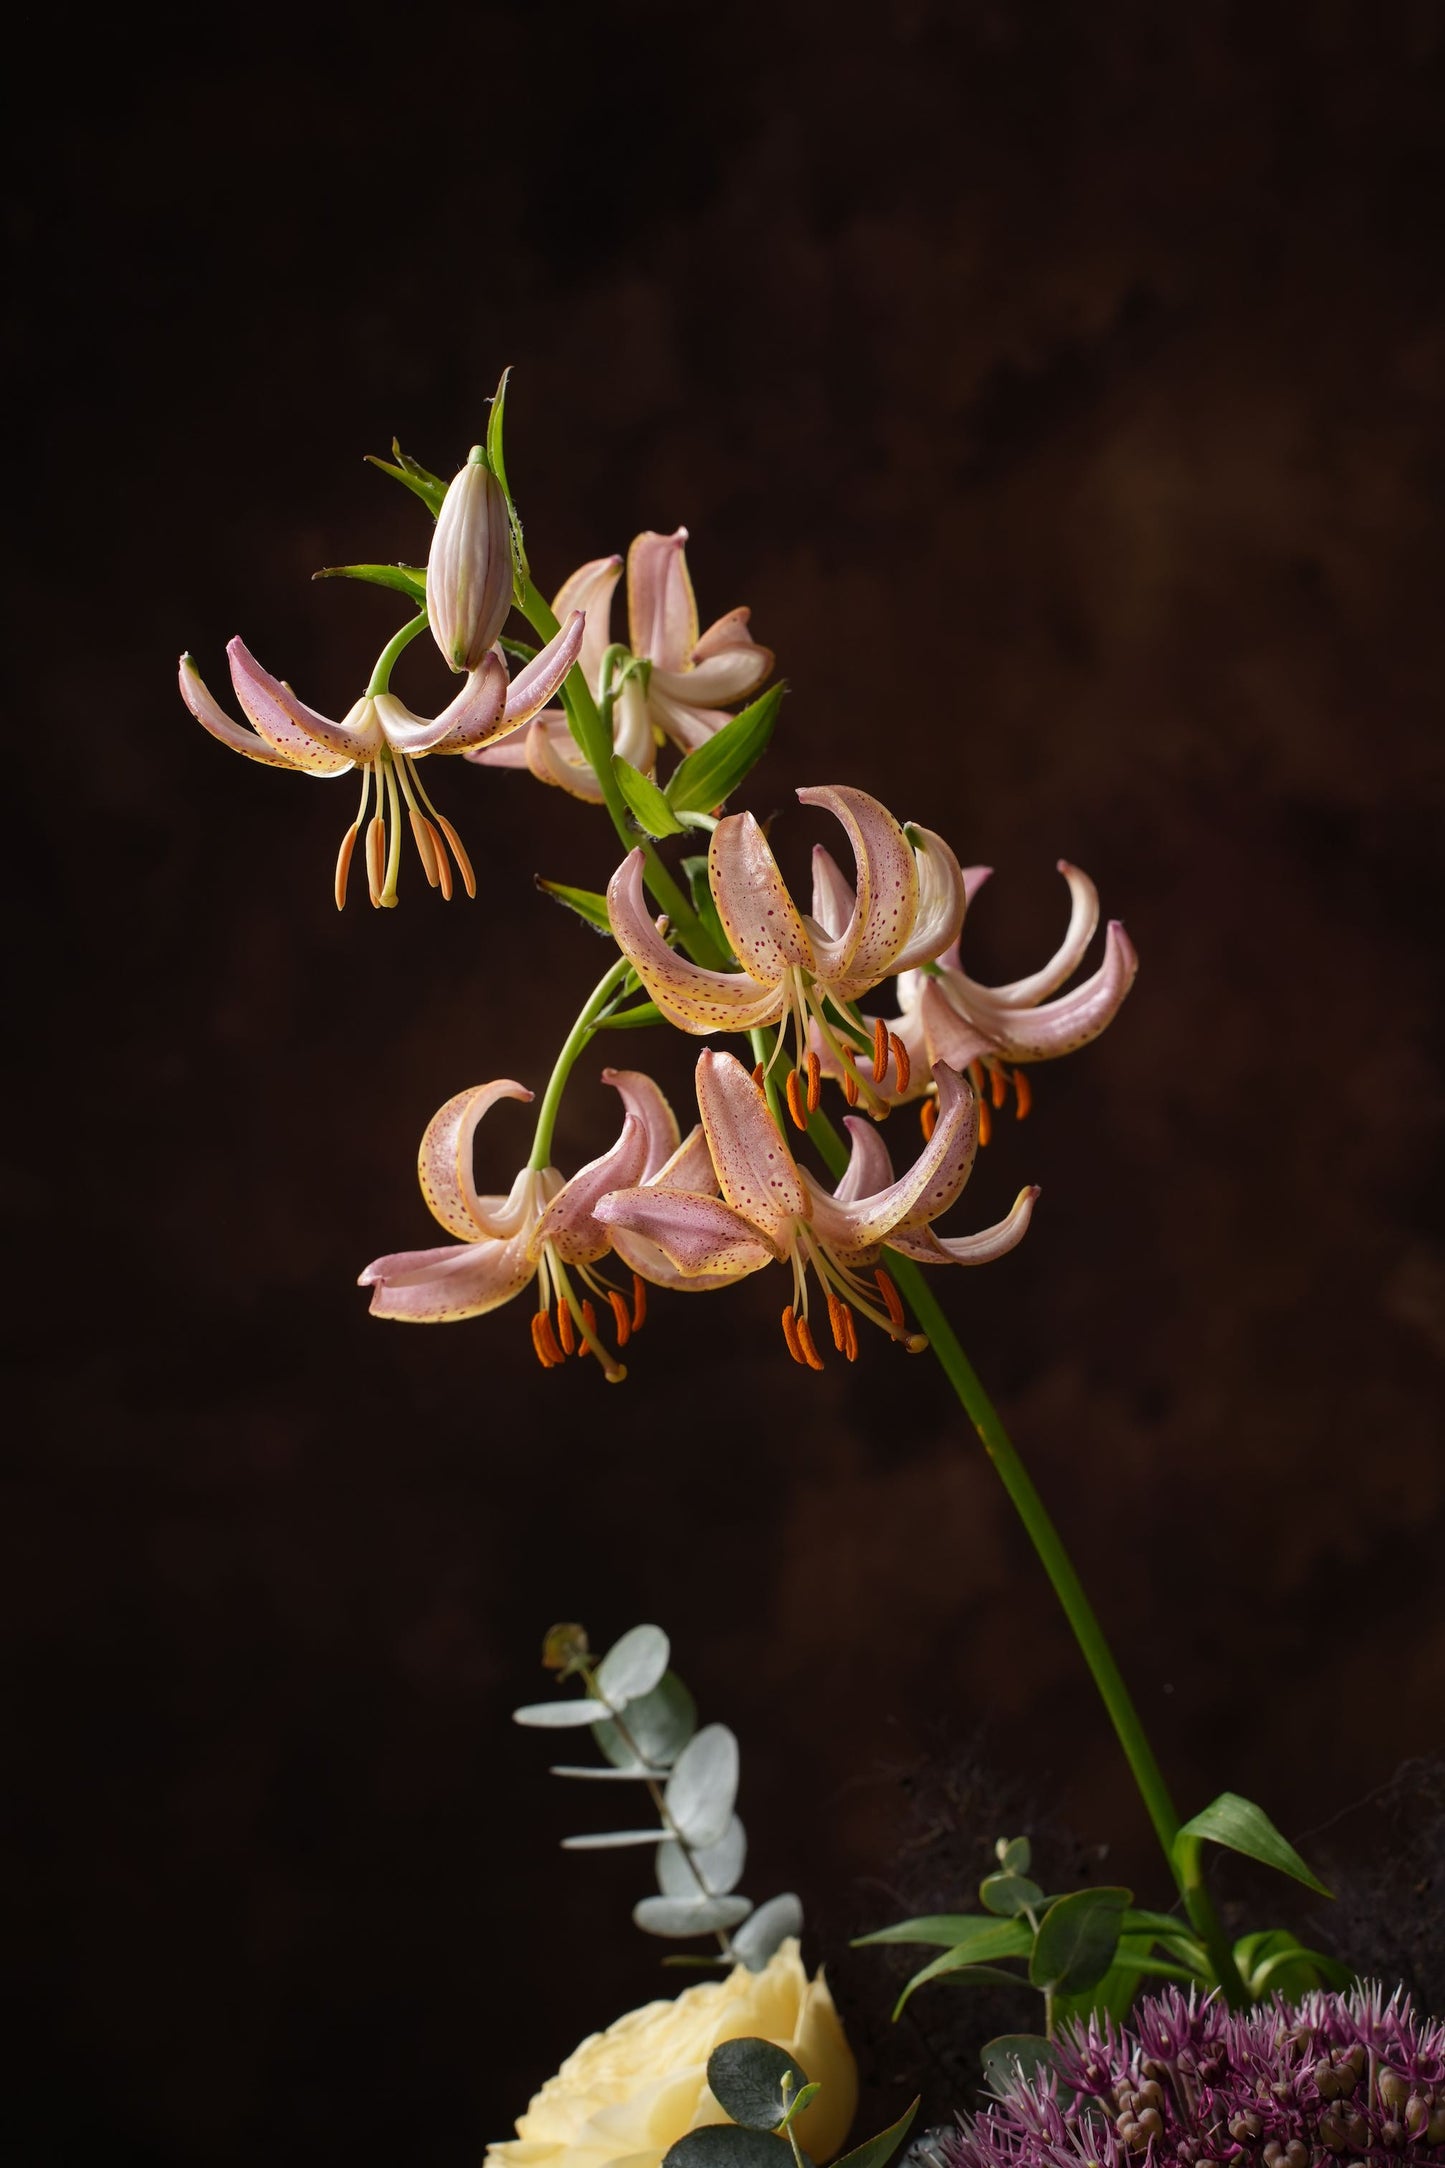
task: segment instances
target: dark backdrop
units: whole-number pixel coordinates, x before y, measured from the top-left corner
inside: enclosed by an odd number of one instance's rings
[[[219,685],[231,632],[332,713],[350,701],[395,614],[391,597],[306,582],[321,563],[423,555],[425,515],[360,459],[401,439],[444,473],[466,453],[502,363],[516,364],[510,455],[540,578],[684,520],[705,617],[745,601],[795,689],[754,802],[784,807],[794,783],[849,778],[1000,869],[969,936],[983,976],[1031,969],[1061,927],[1060,853],[1087,866],[1143,953],[1138,989],[1104,1042],[1039,1077],[1036,1117],[991,1148],[955,1224],[982,1224],[1029,1178],[1046,1194],[1025,1248],[946,1295],[1090,1581],[1184,1806],[1232,1785],[1321,1855],[1379,1844],[1366,1801],[1441,1731],[1440,1468],[1432,1417],[1445,1314],[1431,1146],[1440,1088],[1429,1036],[1438,932],[1442,304],[1429,232],[1442,174],[1440,8],[990,5],[459,8],[119,19],[103,32],[33,12],[41,47],[12,139],[15,575],[6,834],[19,1105],[7,1129],[19,1341],[5,1583],[13,1608],[18,2028],[29,2085],[8,2113],[25,2161],[471,2163],[577,2038],[667,1982],[626,1918],[640,1863],[564,1860],[555,1842],[593,1803],[545,1778],[546,1744],[509,1726],[550,1619],[666,1622],[705,1711],[739,1729],[757,1889],[803,1890],[845,2000],[879,2000],[878,1974],[841,1941],[896,1903],[911,1768],[972,1740],[1149,1898],[1165,1895],[1145,1824],[1036,1568],[933,1366],[876,1344],[815,1380],[785,1362],[771,1280],[705,1303],[658,1300],[625,1388],[535,1369],[522,1310],[435,1333],[372,1324],[353,1276],[376,1251],[432,1239],[411,1171],[415,1138],[443,1096],[497,1072],[538,1081],[602,951],[528,886],[533,872],[600,884],[613,856],[601,819],[519,777],[446,768],[443,799],[477,856],[480,896],[444,910],[409,864],[397,913],[331,907],[330,866],[350,795],[241,764],[189,723],[173,690],[182,645]],[[615,1122],[584,1068],[559,1132],[564,1165],[593,1154]],[[682,1091],[688,1050],[629,1041]],[[418,653],[398,679],[423,707],[443,674]],[[776,831],[794,863],[813,830],[792,815]],[[500,1173],[525,1130],[494,1123]]]

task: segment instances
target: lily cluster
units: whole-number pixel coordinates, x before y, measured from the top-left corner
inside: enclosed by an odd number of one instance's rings
[[[532,1341],[544,1368],[590,1356],[610,1380],[625,1375],[621,1352],[646,1319],[647,1287],[707,1293],[778,1264],[788,1279],[781,1329],[793,1360],[818,1370],[825,1344],[855,1360],[861,1318],[909,1350],[925,1345],[893,1278],[897,1265],[978,1264],[1000,1257],[1024,1236],[1038,1192],[1026,1185],[1003,1220],[970,1234],[938,1234],[1010,1089],[1021,1117],[1031,1104],[1026,1067],[1085,1045],[1118,1013],[1138,965],[1122,926],[1110,924],[1099,968],[1068,992],[1099,923],[1094,884],[1065,862],[1072,911],[1062,944],[1042,969],[1004,986],[982,985],[960,958],[967,912],[989,869],[963,866],[949,842],[848,783],[826,783],[795,794],[840,825],[850,865],[815,847],[807,905],[794,898],[759,819],[726,803],[768,740],[776,693],[745,709],[774,669],[741,606],[702,628],[686,557],[687,529],[638,534],[626,555],[626,640],[612,639],[612,604],[625,567],[619,554],[584,563],[546,604],[533,585],[502,456],[500,392],[489,433],[448,485],[403,455],[388,470],[426,502],[436,521],[426,567],[342,567],[425,603],[385,647],[362,694],[338,721],[308,706],[236,638],[227,652],[244,726],[221,708],[188,655],[179,669],[183,700],[210,735],[251,760],[329,778],[360,770],[361,798],[336,859],[335,897],[343,905],[359,839],[373,905],[395,904],[405,827],[433,888],[477,892],[471,859],[453,823],[437,810],[419,771],[425,757],[460,754],[474,769],[513,768],[607,809],[625,849],[604,895],[559,890],[614,939],[620,959],[566,1038],[541,1103],[531,1153],[505,1190],[480,1191],[472,1162],[478,1123],[500,1100],[531,1101],[531,1089],[507,1076],[452,1095],[427,1126],[418,1158],[422,1194],[447,1243],[378,1257],[361,1276],[377,1316],[436,1324],[482,1315],[533,1289]],[[641,1070],[602,1069],[624,1108],[616,1141],[570,1176],[551,1162],[558,1100],[584,1047],[612,1023],[660,1023],[710,1041],[740,1038],[738,1052],[709,1043],[695,1062],[697,1118],[686,1136],[659,1086]],[[434,717],[417,714],[391,691],[391,673],[412,640],[427,629],[463,687]],[[658,839],[692,828],[709,833],[706,861],[693,860],[691,905],[658,857]],[[876,1125],[903,1101],[919,1104],[922,1146],[898,1173]],[[836,1179],[824,1184],[785,1138],[786,1122],[830,1156]],[[830,1081],[846,1104],[847,1155],[822,1110]],[[505,636],[515,608],[542,642],[536,648]],[[658,756],[671,745],[683,759],[664,780]],[[893,1008],[862,1006],[894,981]]]

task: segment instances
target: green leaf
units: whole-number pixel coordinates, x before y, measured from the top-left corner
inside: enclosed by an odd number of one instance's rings
[[[367,461],[399,481],[426,503],[434,518],[438,515],[449,485],[402,452],[395,437],[392,443],[395,465],[374,455],[366,455]]]
[[[808,2084],[807,2075],[795,2057],[770,2041],[752,2036],[725,2041],[715,2048],[707,2061],[707,2082],[716,2099],[736,2124],[752,2129],[774,2131],[788,2112],[789,2102],[782,2085],[785,2078],[791,2079],[791,2091]]]
[[[965,1944],[976,1931],[984,1930],[990,1938],[1002,1934],[1008,1937],[1013,1931],[1011,1923],[1001,1923],[997,1918],[982,1915],[950,1914],[923,1916],[897,1923],[853,1940],[852,1947],[900,1944],[916,1944],[942,1946],[950,1949]],[[1012,1947],[991,1948],[982,1954],[1018,1954]],[[1026,1932],[1021,1948],[1027,1949],[1029,1939]]]
[[[1095,1986],[1110,1969],[1120,1937],[1122,1918],[1133,1897],[1130,1891],[1115,1886],[1080,1890],[1055,1899],[1043,1917],[1030,1959],[1029,1978],[1033,1985],[1050,1992],[1076,1993]]]
[[[622,757],[613,755],[612,769],[625,803],[643,832],[655,839],[682,832],[682,825],[674,816],[668,801],[658,786]]]
[[[988,2041],[980,2051],[985,2083],[998,2095],[1018,2082],[1020,2065],[1025,2082],[1038,2071],[1054,2067],[1055,2060],[1052,2045],[1044,2036],[1031,2034],[1005,2034]]]
[[[1321,1896],[1332,1897],[1332,1892],[1322,1883],[1257,1804],[1230,1792],[1224,1792],[1179,1829],[1173,1847],[1175,1864],[1182,1867],[1189,1858],[1189,1845],[1204,1839],[1254,1859],[1292,1877]]]
[[[510,503],[511,494],[507,477],[504,448],[504,423],[506,395],[510,374],[510,365],[504,369],[491,403],[485,446],[489,465]]]
[[[788,2139],[768,2132],[747,2129],[731,2124],[713,2124],[686,2134],[663,2155],[663,2168],[794,2168],[794,2156]],[[811,2166],[805,2153],[804,2162]]]
[[[536,884],[539,889],[583,918],[591,927],[609,936],[611,931],[605,894],[573,887],[560,883],[538,878]]]
[[[833,2168],[884,2168],[907,2135],[918,2112],[921,2099],[915,2098],[914,2102],[893,2125],[834,2162]]]
[[[426,603],[425,569],[402,565],[360,564],[322,568],[312,575],[315,580],[345,578],[367,582],[398,591],[419,602]]]
[[[785,2129],[794,2119],[809,2107],[822,2090],[821,2084],[817,2081],[811,2081],[803,2086],[791,2100],[781,2127]]]
[[[630,1007],[605,1013],[598,1021],[598,1028],[613,1029],[641,1028],[661,1024],[664,1020],[662,1013],[653,1002],[643,1002]]]
[[[761,757],[771,737],[785,688],[781,683],[769,689],[710,738],[683,758],[669,779],[666,795],[673,810],[706,813],[723,803]]]
[[[1030,1879],[1008,1872],[999,1872],[986,1877],[979,1888],[980,1901],[988,1912],[1005,1917],[1014,1917],[1043,1904],[1045,1900],[1042,1888]]]
[[[1323,1985],[1340,1987],[1348,1985],[1352,1975],[1347,1967],[1324,1953],[1309,1949],[1290,1930],[1278,1929],[1252,1933],[1238,1939],[1232,1952],[1247,1990],[1256,1999],[1271,1991],[1298,1995]]]
[[[915,1991],[923,1985],[978,1962],[1002,1957],[1027,1956],[1034,1940],[1025,1922],[1010,1920],[987,1921],[969,1937],[947,1950],[912,1977],[898,1999],[893,2012],[895,2021]]]
[[[1009,1840],[1000,1838],[995,1845],[995,1853],[1003,1872],[1022,1876],[1027,1875],[1031,1864],[1031,1841],[1025,1836]]]

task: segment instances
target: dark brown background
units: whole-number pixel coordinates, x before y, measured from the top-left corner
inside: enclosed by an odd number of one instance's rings
[[[399,912],[333,911],[329,867],[352,796],[242,765],[188,723],[172,687],[183,644],[218,685],[232,631],[332,713],[350,702],[395,615],[390,597],[306,583],[322,563],[424,554],[425,515],[360,461],[392,435],[444,473],[466,453],[501,364],[516,364],[511,460],[540,578],[684,520],[705,616],[746,601],[795,689],[753,802],[770,811],[800,782],[850,778],[1000,869],[969,936],[984,976],[1030,969],[1058,936],[1061,852],[1089,868],[1144,956],[1137,992],[1102,1044],[1039,1078],[1037,1118],[990,1150],[955,1224],[993,1218],[1025,1178],[1046,1192],[1024,1250],[946,1294],[1088,1577],[1185,1807],[1233,1785],[1322,1853],[1379,1838],[1363,1801],[1441,1733],[1440,1463],[1433,1415],[1445,1326],[1431,1031],[1438,934],[1442,305],[1429,228],[1443,174],[1441,9],[1115,5],[631,5],[432,9],[310,29],[304,13],[125,27],[86,51],[61,15],[11,154],[19,384],[9,435],[27,482],[8,732],[33,789],[5,799],[20,1104],[8,1130],[20,1340],[6,1586],[14,1601],[18,2031],[30,2085],[7,2115],[25,2161],[471,2163],[573,2041],[667,1981],[626,1919],[641,1865],[563,1860],[555,1841],[596,1803],[545,1778],[546,1745],[508,1725],[551,1618],[666,1622],[705,1711],[740,1730],[757,1893],[796,1883],[855,2007],[878,1980],[840,1938],[894,1906],[905,1769],[986,1726],[989,1754],[1153,1900],[1165,1894],[1146,1828],[1038,1573],[933,1366],[878,1345],[814,1381],[785,1362],[768,1282],[704,1303],[658,1300],[625,1388],[534,1368],[523,1313],[419,1333],[369,1323],[354,1273],[376,1251],[431,1239],[410,1166],[415,1138],[443,1096],[496,1072],[536,1081],[603,952],[528,887],[532,872],[600,883],[614,855],[601,819],[522,778],[446,768],[437,787],[478,858],[480,897],[444,910],[409,865]],[[613,1134],[614,1104],[582,1071],[559,1134],[568,1166]],[[688,1049],[628,1042],[682,1092]],[[443,674],[417,653],[397,681],[423,707]],[[526,1134],[521,1114],[487,1141],[505,1173]],[[795,865],[815,830],[786,814],[776,832]]]

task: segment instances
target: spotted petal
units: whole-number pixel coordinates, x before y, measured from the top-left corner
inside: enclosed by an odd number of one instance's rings
[[[892,1240],[896,1231],[932,1221],[949,1208],[967,1182],[978,1143],[978,1111],[976,1097],[968,1083],[940,1062],[932,1071],[940,1105],[936,1128],[911,1169],[885,1188],[853,1200],[828,1194],[805,1170],[802,1177],[811,1197],[813,1223],[819,1238],[845,1255]]]
[[[255,732],[236,723],[220,706],[203,681],[191,655],[182,655],[179,670],[179,682],[182,699],[192,714],[213,737],[245,757],[274,767],[293,768],[298,765],[290,756],[277,750]],[[347,760],[324,769],[312,767],[311,772],[322,774],[341,774],[353,764]]]
[[[1061,946],[1046,965],[1033,974],[1006,985],[987,989],[992,1001],[1010,1006],[1032,1006],[1058,990],[1080,967],[1098,923],[1099,909],[1097,890],[1087,874],[1062,859],[1057,866],[1069,886],[1071,903],[1070,920]]]
[[[848,1165],[833,1191],[834,1201],[841,1204],[854,1202],[880,1192],[893,1182],[894,1178],[890,1155],[877,1123],[854,1116],[844,1116],[844,1126],[850,1135],[850,1156]]]
[[[814,971],[815,959],[809,937],[761,828],[750,811],[723,818],[714,830],[709,850],[709,881],[718,913],[733,949],[743,967],[759,981],[776,986],[793,966]]]
[[[1021,1191],[1005,1219],[972,1235],[953,1238],[939,1238],[928,1225],[898,1231],[886,1245],[924,1265],[943,1264],[975,1265],[988,1263],[1015,1247],[1027,1230],[1040,1189],[1035,1185]]]
[[[670,537],[649,530],[635,537],[627,557],[627,587],[631,652],[665,671],[681,671],[699,642],[699,630],[695,599],[685,557],[687,529],[681,526]]]
[[[676,1117],[668,1100],[654,1080],[644,1072],[605,1067],[601,1073],[602,1081],[618,1091],[628,1112],[636,1117],[642,1125],[647,1143],[642,1174],[631,1179],[646,1181],[658,1178],[661,1171],[673,1158],[679,1150],[680,1132]]]
[[[627,1112],[619,1138],[610,1149],[587,1164],[561,1188],[538,1219],[530,1240],[530,1254],[539,1257],[545,1244],[551,1246],[566,1264],[588,1263],[604,1255],[610,1245],[610,1233],[594,1215],[598,1204],[612,1191],[639,1183],[649,1155],[647,1126],[636,1113]]]
[[[583,612],[586,626],[578,656],[587,684],[594,694],[599,693],[602,660],[611,639],[610,626],[612,599],[623,565],[622,557],[616,554],[587,562],[570,575],[553,600],[552,608],[559,624],[565,624],[573,611]]]
[[[235,694],[247,718],[265,740],[297,766],[319,773],[335,773],[374,757],[381,744],[380,726],[370,716],[360,730],[328,719],[299,700],[287,685],[264,670],[237,636],[226,647]]]
[[[375,703],[388,741],[399,751],[417,757],[437,750],[456,751],[497,731],[504,714],[507,691],[506,665],[495,651],[489,651],[468,675],[458,693],[435,718],[422,718],[392,694],[379,695]]]
[[[790,1245],[794,1220],[811,1217],[809,1193],[760,1088],[733,1055],[704,1049],[696,1068],[697,1101],[723,1198],[750,1223],[781,1259]]]
[[[963,872],[951,847],[932,830],[913,825],[915,863],[918,876],[918,900],[912,932],[891,966],[896,972],[903,972],[932,961],[959,939],[967,901]]]
[[[617,1254],[634,1270],[663,1285],[701,1289],[725,1285],[776,1261],[778,1254],[743,1214],[717,1198],[655,1185],[643,1185],[611,1193],[596,1207],[596,1216],[609,1228]]]
[[[712,1030],[743,1031],[780,1019],[783,1007],[783,989],[763,984],[745,972],[726,973],[703,969],[670,948],[657,931],[643,892],[643,852],[638,848],[615,871],[607,891],[609,916],[614,937],[665,1017],[683,1031],[702,1034]]]
[[[371,1314],[404,1322],[451,1322],[486,1313],[513,1298],[532,1280],[537,1267],[527,1253],[525,1232],[504,1241],[484,1239],[427,1250],[392,1254],[373,1261],[360,1276],[358,1284],[372,1287]]]
[[[510,1198],[480,1197],[475,1187],[472,1169],[474,1132],[483,1115],[503,1097],[529,1103],[534,1094],[514,1080],[502,1079],[454,1095],[433,1116],[424,1133],[418,1155],[418,1175],[423,1197],[434,1217],[448,1231],[466,1240],[475,1240],[478,1232],[503,1239],[515,1234],[520,1223],[516,1184]]]
[[[942,973],[929,987],[940,989],[949,1006],[978,1040],[973,1052],[992,1052],[1009,1061],[1026,1062],[1054,1059],[1072,1052],[1098,1037],[1117,1013],[1132,986],[1138,967],[1138,957],[1120,921],[1109,922],[1104,957],[1096,973],[1069,992],[1036,1007],[1022,1008],[1000,1002],[991,990],[979,987],[959,973]],[[927,992],[922,1003],[926,1023],[934,1013]]]
[[[817,974],[839,1000],[857,999],[889,973],[912,932],[918,906],[919,884],[914,854],[899,824],[881,803],[865,793],[848,786],[823,786],[798,790],[798,801],[830,810],[846,829],[854,851],[856,897],[850,920],[839,935],[818,947]]]
[[[505,729],[509,730],[530,719],[548,704],[579,657],[585,632],[585,619],[581,610],[574,610],[547,644],[517,674],[508,687],[505,706]],[[446,750],[463,750],[482,741],[472,735],[463,736],[454,730]]]

